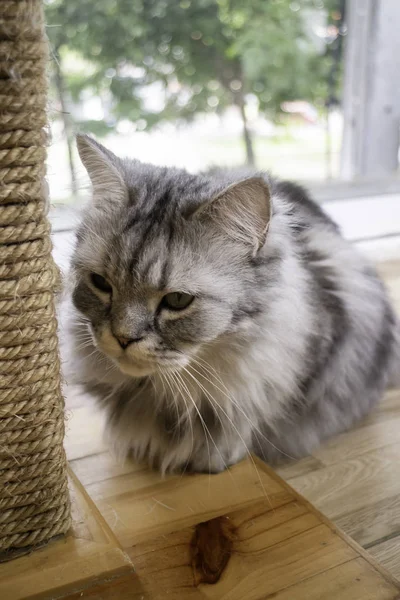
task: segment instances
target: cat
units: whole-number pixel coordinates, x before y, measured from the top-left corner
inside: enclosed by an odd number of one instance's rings
[[[400,362],[400,327],[383,285],[372,267],[341,235],[337,226],[301,187],[252,170],[217,170],[195,175],[179,169],[159,167],[116,156],[89,136],[78,136],[78,150],[94,189],[78,230],[65,296],[60,313],[65,379],[84,385],[106,410],[109,430],[117,453],[143,461],[162,471],[220,472],[252,452],[271,464],[308,455],[324,440],[351,427],[377,404],[387,386],[396,379]]]

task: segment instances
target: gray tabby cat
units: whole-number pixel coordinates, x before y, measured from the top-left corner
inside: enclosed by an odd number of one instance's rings
[[[250,450],[270,462],[307,455],[324,439],[346,429],[368,413],[397,374],[400,363],[399,326],[383,286],[373,269],[341,236],[335,224],[294,184],[273,180],[260,173],[217,172],[199,175],[118,158],[92,139],[79,136],[78,149],[93,186],[93,199],[78,230],[71,272],[71,287],[60,315],[64,322],[66,378],[83,384],[100,399],[108,414],[109,427],[118,452],[146,461],[163,472],[177,470],[218,472],[241,459]]]

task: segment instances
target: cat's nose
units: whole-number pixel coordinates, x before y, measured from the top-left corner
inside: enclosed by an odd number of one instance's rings
[[[130,338],[119,336],[115,336],[118,342],[122,349],[126,349],[129,345],[133,343],[138,342],[143,339],[143,336],[134,338]]]

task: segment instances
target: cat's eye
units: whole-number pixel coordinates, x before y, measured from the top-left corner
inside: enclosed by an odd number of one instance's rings
[[[185,293],[177,292],[172,292],[167,294],[163,297],[161,305],[165,308],[176,311],[182,310],[186,308],[191,304],[194,299],[194,296]]]
[[[112,293],[112,287],[104,277],[96,273],[91,273],[90,278],[93,285],[95,287],[99,290],[103,292],[103,293],[110,294]]]

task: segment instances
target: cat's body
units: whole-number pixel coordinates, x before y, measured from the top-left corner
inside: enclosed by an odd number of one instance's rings
[[[83,383],[98,396],[108,415],[109,425],[118,450],[165,470],[219,471],[251,451],[271,462],[304,456],[326,438],[352,426],[374,406],[400,366],[399,327],[385,291],[375,272],[339,233],[334,223],[298,187],[256,175],[225,172],[194,176],[182,171],[158,168],[131,161],[120,161],[89,139],[80,140],[81,155],[94,184],[94,202],[79,228],[73,266],[74,289],[68,292],[61,311],[67,379]],[[163,294],[178,291],[191,303],[182,310],[166,308]],[[112,292],[95,289],[88,273],[100,273],[112,287]],[[115,337],[129,340],[129,344],[118,345]]]

